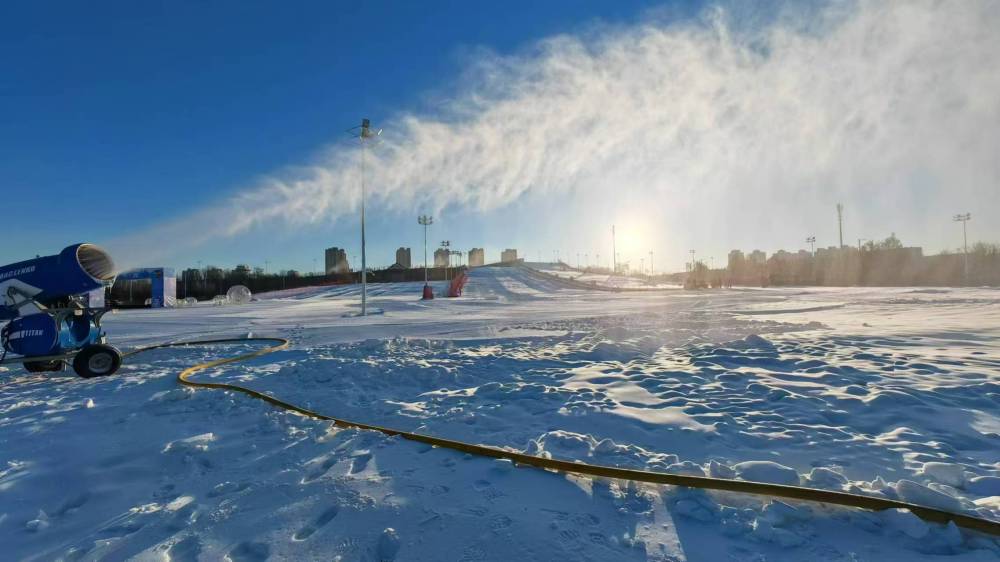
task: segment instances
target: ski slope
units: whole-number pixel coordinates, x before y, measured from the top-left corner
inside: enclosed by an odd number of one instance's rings
[[[463,298],[419,301],[421,283],[370,285],[368,317],[359,317],[358,286],[323,287],[266,294],[247,306],[124,311],[105,319],[110,337],[123,348],[157,342],[253,334],[290,337],[291,349],[197,375],[202,380],[234,381],[334,416],[566,459],[634,468],[795,484],[891,497],[1000,520],[1000,291],[988,289],[843,288],[628,292],[589,291],[518,266],[473,269]],[[173,379],[182,367],[251,348],[244,345],[160,350],[133,357],[114,378],[84,380],[67,373],[36,375],[13,368],[0,372],[0,539],[9,560],[306,560],[891,560],[998,560],[1000,548],[995,538],[921,521],[905,511],[880,513],[554,474],[428,447],[366,431],[340,430],[228,392],[180,388]]]

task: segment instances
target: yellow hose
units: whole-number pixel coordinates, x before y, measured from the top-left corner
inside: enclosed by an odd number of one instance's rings
[[[876,511],[888,509],[907,509],[922,519],[938,523],[952,522],[960,527],[1000,536],[1000,522],[884,498],[803,487],[738,480],[663,473],[590,464],[546,458],[480,445],[451,440],[336,418],[318,413],[249,388],[230,383],[198,382],[189,379],[193,374],[217,366],[247,360],[287,348],[291,342],[282,338],[235,338],[192,341],[156,345],[138,349],[124,355],[128,356],[154,349],[227,343],[272,342],[272,346],[245,354],[206,362],[184,369],[178,376],[178,381],[185,386],[229,390],[245,394],[286,410],[311,418],[333,422],[335,426],[377,431],[384,434],[479,456],[509,460],[518,465],[523,465],[566,473],[703,489],[708,489],[853,507]]]

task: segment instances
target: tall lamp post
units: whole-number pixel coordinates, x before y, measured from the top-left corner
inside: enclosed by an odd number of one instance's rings
[[[418,223],[424,227],[424,270],[425,284],[423,290],[423,299],[433,299],[433,294],[428,283],[427,247],[427,227],[433,223],[433,216],[421,215],[418,218]]]
[[[445,281],[449,281],[449,273],[451,257],[450,243],[449,239],[441,242],[441,247],[445,249],[446,264],[445,267]]]
[[[953,217],[954,221],[962,223],[963,231],[963,242],[964,264],[964,275],[966,283],[968,282],[969,270],[967,239],[967,231],[966,224],[971,218],[971,213],[965,213],[963,214],[958,214]]]
[[[352,128],[348,131],[358,139],[361,145],[361,214],[360,218],[361,226],[361,272],[362,290],[361,315],[366,317],[367,313],[366,236],[365,222],[366,214],[366,184],[365,179],[366,157],[368,146],[371,142],[376,140],[381,133],[381,129],[372,129],[369,118],[363,118],[359,127]]]
[[[611,232],[612,230],[612,244],[613,248],[612,255],[612,275],[617,274],[618,267],[617,264],[616,239],[615,232],[615,225],[612,225]]]
[[[809,236],[811,237],[807,237],[806,241],[811,247],[811,252],[814,256],[815,254],[815,244],[816,240],[815,236]]]

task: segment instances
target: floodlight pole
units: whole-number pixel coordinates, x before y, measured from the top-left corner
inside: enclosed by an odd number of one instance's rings
[[[613,256],[612,265],[612,274],[617,274],[617,259],[615,231],[615,225],[612,225],[612,239],[613,247],[612,258]]]
[[[953,216],[953,220],[957,222],[961,222],[963,227],[963,242],[964,264],[964,276],[966,283],[968,282],[969,270],[967,239],[967,229],[966,224],[971,218],[971,213],[966,213]]]
[[[366,157],[367,145],[369,140],[378,136],[382,130],[372,130],[369,118],[363,118],[360,127],[360,131],[357,136],[361,145],[361,262],[361,272],[362,292],[361,313],[362,317],[367,315],[367,284],[366,243],[366,230],[365,226],[366,212],[366,184],[365,180],[366,166]],[[348,132],[353,132],[357,127]]]
[[[368,119],[362,120],[362,132],[360,137],[361,147],[361,185],[362,189],[361,204],[361,277],[362,287],[361,316],[367,316],[366,301],[367,292],[366,273],[366,238],[365,217],[366,211],[365,207],[366,195],[365,170],[366,158],[365,131],[368,127]]]
[[[843,241],[843,231],[842,227],[843,211],[843,205],[839,203],[836,206],[838,218],[839,244],[839,248],[843,249],[844,246]]]
[[[420,215],[418,218],[418,223],[424,227],[424,268],[425,286],[428,286],[428,276],[427,253],[427,227],[431,224],[433,224],[433,217],[425,215]]]
[[[441,247],[445,249],[446,262],[445,269],[445,282],[449,281],[450,265],[451,256],[450,243],[449,239],[441,242]]]

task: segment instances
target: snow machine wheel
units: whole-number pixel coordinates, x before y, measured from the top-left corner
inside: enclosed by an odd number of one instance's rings
[[[64,366],[63,361],[59,360],[53,360],[49,361],[25,361],[23,365],[26,371],[34,373],[43,372],[63,371]]]
[[[77,353],[73,360],[73,368],[78,375],[83,378],[90,378],[110,375],[116,372],[122,363],[122,355],[117,349],[111,346],[102,344],[87,345]]]

